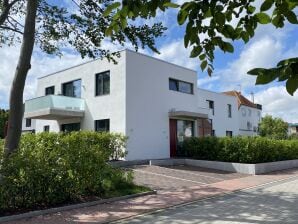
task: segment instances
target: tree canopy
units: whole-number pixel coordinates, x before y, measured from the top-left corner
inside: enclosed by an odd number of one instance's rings
[[[267,116],[263,117],[259,125],[259,132],[260,136],[267,137],[275,139],[286,139],[288,135],[288,123],[287,123],[280,118],[273,118],[273,117],[269,115],[265,115]]]
[[[164,11],[166,7],[177,8],[177,21],[179,25],[185,25],[184,46],[191,49],[190,57],[197,58],[201,61],[201,70],[207,70],[210,77],[214,69],[213,65],[215,49],[219,48],[224,52],[234,52],[233,42],[240,39],[246,43],[255,36],[255,31],[259,25],[271,24],[277,28],[283,28],[286,22],[293,24],[298,24],[297,15],[295,14],[298,4],[298,0],[264,0],[260,6],[257,4],[261,1],[247,0],[234,1],[222,0],[185,1],[181,5],[165,0],[154,0],[150,1],[140,0],[122,1],[122,4],[118,2],[109,6],[107,12],[114,11],[113,21],[108,29],[110,35],[117,33],[118,27],[117,22],[120,18],[125,17],[130,19],[145,18],[156,14],[157,9]],[[248,74],[257,76],[256,84],[266,84],[275,80],[282,81],[286,81],[286,88],[289,94],[293,95],[298,87],[298,58],[284,59],[278,63],[277,67],[268,69],[262,68],[252,69]]]

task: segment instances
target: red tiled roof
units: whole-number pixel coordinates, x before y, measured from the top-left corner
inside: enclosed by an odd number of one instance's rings
[[[237,99],[238,105],[238,107],[239,109],[241,105],[243,105],[254,108],[257,108],[257,105],[249,100],[245,97],[239,92],[235,91],[226,91],[228,92],[223,92],[224,94],[232,96],[235,96]]]

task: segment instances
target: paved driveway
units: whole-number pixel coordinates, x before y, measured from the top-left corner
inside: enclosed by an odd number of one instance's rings
[[[144,165],[142,166],[135,166],[130,168],[134,171],[134,175],[136,184],[141,185],[147,186],[155,190],[170,190],[196,186],[202,186],[226,180],[236,179],[248,176],[243,174],[235,173],[231,173],[203,168],[198,167],[186,166],[163,166],[165,167],[157,166],[152,166]]]
[[[255,189],[242,191],[228,195],[203,201],[196,202],[185,206],[180,206],[172,208],[150,215],[140,217],[120,222],[123,223],[140,223],[144,224],[148,223],[169,224],[179,223],[188,224],[193,224],[197,223],[204,224],[282,224],[298,224],[298,179],[289,181],[286,181]]]

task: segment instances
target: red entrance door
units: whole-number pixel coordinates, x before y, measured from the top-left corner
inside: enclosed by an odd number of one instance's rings
[[[170,119],[169,125],[170,127],[170,157],[175,157],[177,153],[177,120],[173,119]]]

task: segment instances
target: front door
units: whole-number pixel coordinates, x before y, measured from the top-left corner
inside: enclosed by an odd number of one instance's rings
[[[185,153],[182,152],[182,145],[185,139],[194,136],[194,122],[189,120],[182,120],[170,119],[170,157],[181,156],[185,156]]]
[[[175,157],[177,152],[177,120],[173,119],[170,119],[170,157]]]

